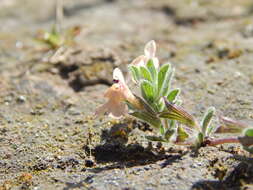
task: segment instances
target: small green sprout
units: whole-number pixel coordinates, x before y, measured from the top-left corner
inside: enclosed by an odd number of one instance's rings
[[[81,28],[80,26],[74,26],[63,30],[62,25],[63,24],[64,12],[63,0],[56,0],[55,13],[55,22],[52,26],[51,31],[47,31],[41,30],[36,34],[35,40],[47,45],[49,48],[49,50],[53,49],[54,50],[64,45],[68,46],[74,44],[74,40],[76,36],[80,34]]]
[[[56,30],[56,26],[54,25],[53,24],[51,31],[44,31],[42,30],[38,32],[36,37],[35,38],[38,42],[42,42],[41,43],[46,45],[51,49],[56,49],[64,45],[68,45],[67,46],[74,44],[74,40],[76,36],[80,34],[81,28],[80,26],[75,26],[67,29],[63,32],[61,33]]]

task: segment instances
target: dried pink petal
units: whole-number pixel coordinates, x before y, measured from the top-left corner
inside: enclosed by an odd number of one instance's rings
[[[216,133],[241,133],[245,128],[250,127],[244,123],[240,122],[241,121],[234,120],[230,118],[222,116],[219,116],[219,120],[221,125],[219,127],[216,131]]]
[[[95,115],[97,116],[102,115],[106,113],[108,113],[110,117],[116,118],[116,119],[120,118],[124,115],[128,113],[128,111],[127,106],[123,103],[116,103],[116,104],[110,101],[107,102],[107,103],[99,107],[96,111]]]
[[[152,59],[155,67],[158,68],[159,66],[159,61],[157,57],[156,57],[152,58]]]
[[[148,42],[145,46],[144,51],[144,55],[150,59],[155,57],[156,51],[156,44],[154,40],[152,40]]]
[[[139,66],[145,66],[145,65],[151,58],[156,68],[160,67],[159,66],[159,61],[157,57],[155,57],[156,51],[156,44],[154,40],[153,40],[149,42],[145,45],[144,51],[144,55],[142,55],[134,59],[131,63],[132,65]]]
[[[109,89],[108,88],[104,95],[108,100],[105,104],[99,107],[96,111],[95,115],[101,115],[107,113],[112,117],[117,118],[119,118],[124,115],[128,112],[127,106],[124,101],[129,101],[130,103],[138,105],[138,101],[132,93],[126,84],[122,73],[120,69],[116,68],[113,73],[113,76],[116,81],[117,79],[117,83],[113,84]]]
[[[119,68],[115,68],[113,72],[113,79],[117,81],[119,81],[124,84],[125,84],[125,80],[121,70]]]
[[[134,59],[131,63],[132,65],[139,66],[144,66],[146,61],[146,57],[143,55],[140,56]]]
[[[127,114],[127,107],[124,102],[125,98],[124,92],[122,88],[122,85],[117,83],[117,84],[112,85],[106,92],[104,96],[109,100],[103,105],[97,109],[95,115],[101,115],[106,113],[110,114],[108,115],[115,118],[119,118],[124,115]]]

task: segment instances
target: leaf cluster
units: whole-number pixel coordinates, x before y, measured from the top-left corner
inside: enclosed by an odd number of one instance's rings
[[[128,105],[131,111],[129,114],[149,124],[159,131],[159,135],[153,136],[146,136],[147,139],[153,141],[168,142],[176,144],[193,146],[198,148],[198,147],[214,143],[220,144],[228,142],[232,142],[225,139],[219,139],[219,141],[215,141],[213,137],[215,133],[230,133],[243,134],[236,137],[236,141],[242,144],[245,150],[253,153],[253,128],[246,127],[240,123],[224,117],[219,117],[220,125],[215,127],[212,123],[216,111],[214,107],[209,107],[204,114],[200,122],[199,122],[189,113],[182,107],[182,101],[179,96],[181,92],[179,88],[172,89],[171,85],[175,70],[170,63],[167,63],[158,68],[156,68],[151,58],[145,65],[140,66],[130,65],[129,68],[132,78],[139,88],[141,93],[141,97],[136,95],[135,95],[144,109],[140,109],[136,108],[128,102]]]

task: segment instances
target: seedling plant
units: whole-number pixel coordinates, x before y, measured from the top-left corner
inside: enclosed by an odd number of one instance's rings
[[[169,63],[160,64],[158,59],[155,55],[156,51],[156,45],[154,41],[149,41],[144,48],[144,54],[134,59],[128,67],[129,73],[132,80],[139,92],[138,94],[134,94],[128,86],[120,69],[116,68],[113,73],[114,84],[106,91],[105,96],[108,100],[105,104],[99,107],[96,112],[96,116],[107,113],[114,118],[119,118],[127,114],[132,116],[147,123],[159,132],[153,136],[145,136],[148,140],[153,141],[166,142],[181,145],[188,145],[197,148],[203,146],[210,145],[212,146],[225,143],[241,143],[246,151],[253,152],[253,128],[243,125],[236,121],[221,116],[219,117],[220,125],[215,126],[211,123],[215,114],[215,108],[211,107],[207,109],[200,122],[195,119],[192,115],[185,110],[182,106],[183,101],[180,97],[181,90],[178,88],[172,88],[172,82],[175,71],[175,68]],[[213,138],[215,133],[228,133],[233,132],[240,136],[218,139]]]

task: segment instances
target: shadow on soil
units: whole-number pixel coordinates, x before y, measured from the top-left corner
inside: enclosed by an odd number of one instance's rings
[[[241,162],[232,170],[231,171],[230,170],[222,181],[216,180],[217,181],[206,180],[200,181],[194,184],[191,189],[194,190],[214,190],[219,189],[223,190],[227,189],[232,190],[240,190],[243,186],[246,189],[251,189],[253,186],[253,164],[252,159],[247,159],[243,158],[240,156],[239,160],[246,160]],[[247,187],[242,184],[251,184],[251,186],[247,185]],[[235,159],[238,159],[238,156],[236,156]]]
[[[79,69],[81,69],[76,65],[64,66],[60,65],[62,66],[59,66],[59,73],[62,78],[66,80],[69,80],[69,83],[68,81],[69,87],[71,87],[75,92],[79,92],[83,90],[84,90],[84,88],[88,86],[92,86],[98,84],[103,84],[109,86],[113,84],[107,80],[103,79],[84,80],[83,80],[80,74],[76,74],[72,80],[70,80],[69,79],[71,74],[72,73],[73,73]]]
[[[183,154],[166,155],[164,151],[158,152],[159,151],[154,151],[148,148],[144,148],[144,147],[138,144],[121,145],[107,144],[103,144],[105,145],[100,145],[96,147],[93,151],[93,153],[96,163],[100,164],[104,164],[113,163],[109,166],[93,168],[93,173],[98,173],[104,170],[109,170],[117,168],[121,168],[138,166],[151,164],[161,160],[165,160],[161,165],[161,167],[165,167],[180,159],[183,155]]]
[[[92,169],[93,173],[98,173],[104,170],[109,170],[117,168],[121,168],[138,166],[150,164],[154,163],[161,160],[165,160],[161,165],[161,167],[165,167],[180,159],[185,153],[172,151],[166,152],[159,144],[154,148],[151,143],[146,147],[144,147],[138,143],[134,143],[127,144],[129,135],[132,130],[124,124],[116,124],[109,130],[104,130],[102,133],[101,138],[104,143],[95,147],[91,150],[87,149],[87,147],[84,147],[86,152],[90,152],[94,158],[96,164],[106,164],[106,167],[97,167]]]

